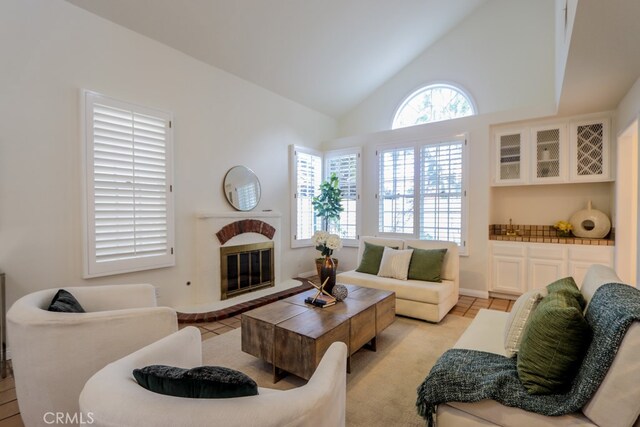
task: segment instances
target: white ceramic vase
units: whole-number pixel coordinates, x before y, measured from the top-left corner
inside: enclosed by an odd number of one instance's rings
[[[611,227],[611,223],[607,215],[597,209],[593,209],[591,201],[588,201],[587,208],[576,212],[572,215],[569,221],[573,227],[572,233],[577,237],[590,238],[604,238],[609,232]]]

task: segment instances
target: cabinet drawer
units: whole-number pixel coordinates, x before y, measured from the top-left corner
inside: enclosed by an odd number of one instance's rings
[[[525,257],[525,246],[521,243],[513,243],[492,242],[492,254],[498,256],[502,256]]]
[[[613,246],[571,246],[569,249],[569,261],[576,261],[588,263],[596,263],[608,265],[612,265],[613,259]]]
[[[565,258],[565,253],[566,249],[563,245],[553,244],[535,244],[533,243],[528,246],[528,257],[533,258],[540,259],[557,260],[561,260]]]

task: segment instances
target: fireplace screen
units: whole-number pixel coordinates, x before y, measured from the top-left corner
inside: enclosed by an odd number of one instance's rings
[[[248,292],[267,287],[274,286],[274,247],[273,242],[269,242],[225,247],[221,247],[221,299],[225,299]]]

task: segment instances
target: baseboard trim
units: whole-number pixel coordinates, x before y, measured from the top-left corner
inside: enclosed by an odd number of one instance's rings
[[[308,271],[299,274],[296,276],[306,278],[314,276],[318,274],[317,271]]]
[[[488,299],[489,295],[488,291],[483,291],[470,289],[460,288],[459,290],[459,294],[461,295],[479,298]]]

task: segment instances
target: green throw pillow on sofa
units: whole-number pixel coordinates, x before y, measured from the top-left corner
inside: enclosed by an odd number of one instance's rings
[[[377,275],[379,270],[385,246],[381,245],[377,245],[365,242],[365,246],[360,264],[356,270],[357,272],[366,273],[370,274]],[[396,245],[395,247],[390,247],[393,249],[399,249]]]
[[[572,296],[577,301],[583,311],[586,305],[586,302],[582,294],[578,288],[575,281],[572,277],[565,277],[554,282],[550,284],[546,287],[549,294],[556,292],[565,292]]]
[[[408,279],[435,282],[442,282],[442,266],[447,249],[419,249],[409,246],[408,249],[413,249],[413,253],[410,262],[408,274]]]
[[[542,394],[559,393],[565,391],[571,383],[580,366],[591,339],[591,328],[583,317],[581,305],[565,290],[551,293],[542,300],[531,316],[531,320],[526,327],[517,357],[517,371],[521,381],[530,394]]]

